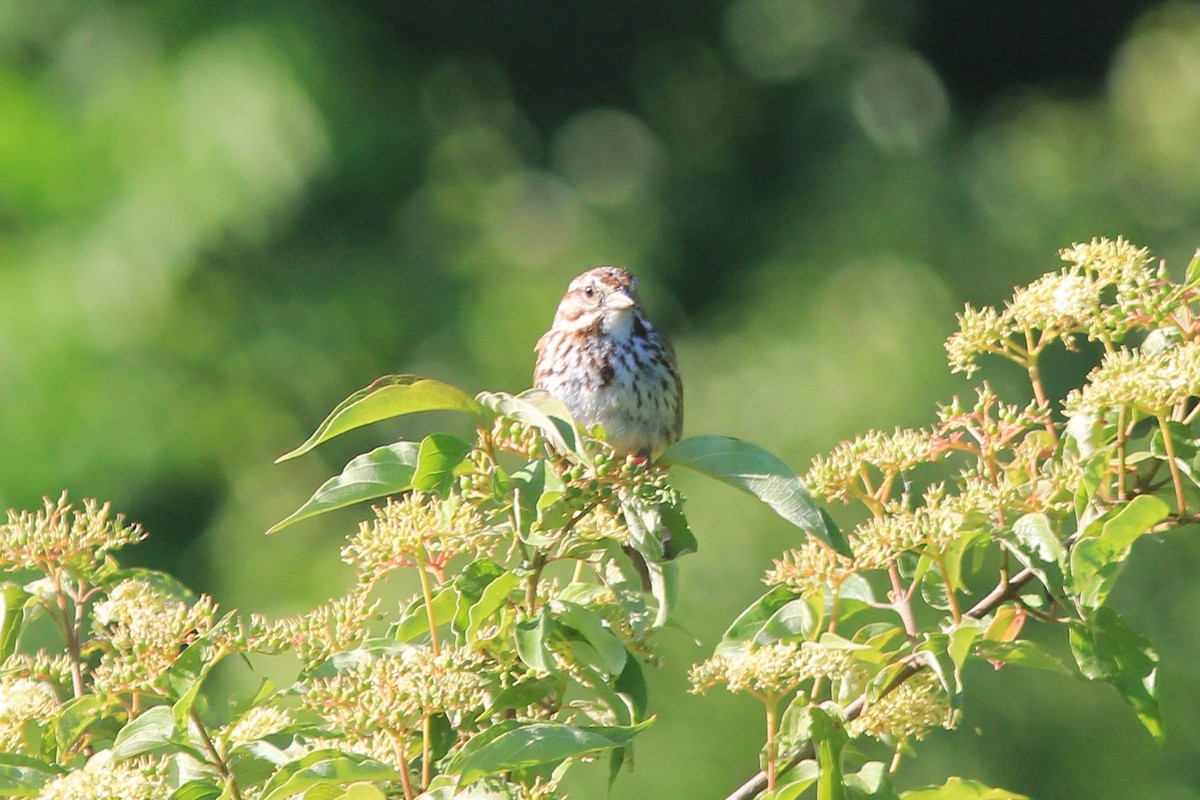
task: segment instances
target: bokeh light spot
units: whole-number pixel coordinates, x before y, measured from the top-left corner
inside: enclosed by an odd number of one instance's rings
[[[655,136],[640,119],[626,112],[606,108],[586,111],[567,122],[558,132],[552,144],[554,163],[583,197],[590,202],[606,205],[626,204],[649,187],[662,169],[664,154]]]
[[[949,114],[949,101],[944,86],[934,70],[923,58],[908,50],[888,49],[875,54],[860,73],[854,86],[852,104],[856,118],[869,139],[883,151],[893,153],[914,152],[923,147],[945,127]]]

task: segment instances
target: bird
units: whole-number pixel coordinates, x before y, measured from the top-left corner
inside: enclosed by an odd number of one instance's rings
[[[551,327],[537,342],[534,384],[562,402],[575,420],[588,428],[599,424],[615,454],[629,456],[644,462],[652,459],[681,437],[683,421],[683,387],[670,338],[651,324],[637,295],[638,279],[623,267],[600,265],[573,278],[558,306]]]

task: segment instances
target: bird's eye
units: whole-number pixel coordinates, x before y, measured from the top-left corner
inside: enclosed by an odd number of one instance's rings
[[[594,286],[588,285],[583,288],[583,293],[588,299],[592,299],[596,295],[596,290]]]

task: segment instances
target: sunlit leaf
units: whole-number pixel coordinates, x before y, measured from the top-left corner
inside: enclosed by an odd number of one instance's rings
[[[594,611],[581,605],[556,599],[551,604],[551,609],[557,623],[579,635],[594,648],[599,656],[606,672],[611,676],[619,675],[624,668],[627,655],[624,645],[606,625],[604,620]]]
[[[786,587],[776,586],[762,596],[743,611],[734,621],[726,631],[716,649],[717,655],[728,654],[742,650],[754,639],[765,624],[779,609],[793,600],[793,595]]]
[[[548,639],[553,629],[553,622],[547,610],[544,606],[535,617],[522,621],[516,627],[516,648],[521,661],[531,669],[541,672],[555,673],[557,671],[548,648]]]
[[[483,409],[475,400],[457,388],[441,382],[412,375],[384,376],[351,395],[339,404],[302,445],[278,458],[276,463],[294,458],[307,452],[324,442],[350,430],[378,421],[417,412],[439,410],[461,411],[477,417],[483,416]]]
[[[412,486],[425,492],[444,493],[453,485],[454,477],[453,471],[463,460],[471,448],[470,444],[454,436],[437,433],[426,437],[421,443],[419,449],[417,468],[412,478]]]
[[[790,467],[779,458],[757,446],[734,438],[719,436],[702,436],[683,440],[669,447],[657,460],[659,465],[687,467],[754,495],[788,521],[847,555],[849,545],[842,536],[834,534],[826,525],[823,516],[803,483]]]
[[[927,787],[903,792],[900,796],[901,800],[1029,800],[1026,796],[1000,789],[989,787],[981,783],[952,776],[944,785],[937,787]]]
[[[118,761],[144,754],[182,749],[176,722],[170,706],[158,706],[148,710],[129,723],[117,734],[112,747],[112,759]]]
[[[515,396],[504,393],[482,392],[476,398],[479,405],[497,415],[507,416],[525,423],[541,431],[557,451],[562,452],[576,449],[578,440],[573,425],[561,404],[538,389],[527,394]]]
[[[318,751],[286,766],[264,787],[261,794],[262,800],[285,800],[320,785],[338,785],[360,781],[396,781],[400,777],[392,767],[364,757],[332,751]]]
[[[593,754],[629,744],[635,736],[651,724],[652,719],[634,726],[586,727],[547,722],[500,724],[468,741],[455,756],[447,768],[447,772],[460,775],[464,785],[487,775],[544,764],[555,763],[565,759]],[[496,728],[504,728],[498,733],[494,733]]]
[[[95,694],[85,694],[80,697],[69,700],[59,709],[55,723],[55,735],[59,749],[64,752],[72,748],[89,727],[102,717],[105,703]]]
[[[780,640],[790,641],[810,638],[815,632],[818,620],[805,599],[793,599],[782,606],[770,616],[754,636],[752,645],[756,648]]]
[[[1121,570],[1134,542],[1169,515],[1170,509],[1166,503],[1152,495],[1140,495],[1124,505],[1104,516],[1088,527],[1089,534],[1099,526],[1099,533],[1081,538],[1072,549],[1070,559],[1072,589],[1084,607],[1091,608],[1103,604]]]
[[[222,795],[222,789],[212,782],[201,780],[192,780],[180,786],[169,795],[169,800],[216,800]]]
[[[0,752],[0,795],[7,797],[34,797],[40,794],[42,786],[61,772],[60,768],[34,758],[7,752]]]
[[[372,450],[351,460],[339,475],[326,481],[300,508],[268,530],[268,534],[274,533],[298,521],[364,501],[398,493],[411,487],[419,458],[420,445],[412,442],[399,442]]]
[[[11,582],[0,584],[0,665],[15,652],[25,616],[24,609],[25,603],[32,595],[21,587]]]
[[[841,761],[841,753],[849,738],[844,729],[842,723],[821,706],[813,706],[810,711],[811,716],[810,729],[820,772],[817,784],[817,800],[846,800],[846,790]]]
[[[1045,670],[1067,675],[1076,675],[1076,672],[1058,657],[1036,642],[1026,640],[1004,641],[980,640],[975,643],[975,652],[990,661]]]

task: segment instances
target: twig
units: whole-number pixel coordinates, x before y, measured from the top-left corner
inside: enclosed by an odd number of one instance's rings
[[[206,750],[210,756],[219,773],[224,780],[233,800],[242,800],[242,796],[232,773],[208,732],[197,710],[193,707],[189,713],[189,717],[198,730]]]

